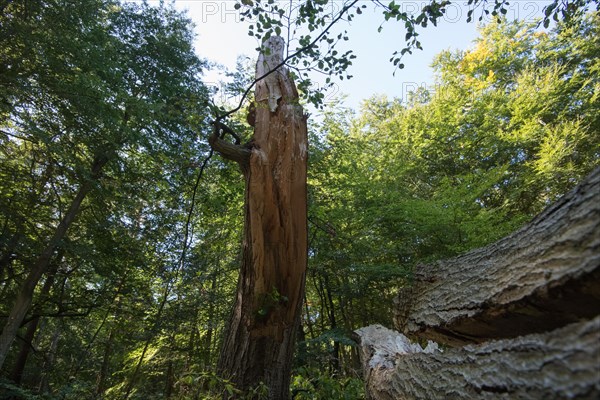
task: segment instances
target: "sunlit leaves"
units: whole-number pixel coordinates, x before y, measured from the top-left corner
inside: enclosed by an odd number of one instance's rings
[[[435,92],[420,91],[403,103],[374,97],[365,102],[360,117],[347,121],[327,117],[323,130],[328,137],[313,166],[313,227],[316,233],[314,262],[323,262],[322,271],[327,271],[327,265],[348,268],[344,275],[355,277],[355,288],[362,282],[356,275],[363,265],[384,276],[383,262],[395,262],[399,270],[414,262],[447,257],[490,242],[510,232],[571,187],[598,163],[597,97],[593,88],[598,86],[598,75],[591,71],[600,50],[597,43],[585,39],[598,29],[598,21],[591,19],[567,29],[564,24],[551,34],[533,34],[534,25],[517,23],[499,25],[492,23],[481,30],[482,36],[472,50],[456,53],[444,52],[437,60],[438,81]],[[334,286],[341,297],[349,294]],[[578,60],[566,65],[564,60]]]

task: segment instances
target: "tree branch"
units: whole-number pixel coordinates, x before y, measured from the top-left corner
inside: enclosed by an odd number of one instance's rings
[[[220,138],[216,132],[215,132],[209,136],[209,143],[212,149],[216,151],[220,154],[225,158],[229,160],[237,162],[241,167],[243,171],[248,167],[251,153],[249,149],[242,146],[233,144],[226,141]]]

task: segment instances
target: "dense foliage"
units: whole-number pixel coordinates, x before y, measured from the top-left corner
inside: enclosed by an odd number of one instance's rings
[[[469,51],[440,53],[434,62],[437,78],[435,93],[422,89],[403,102],[376,96],[365,101],[358,116],[334,103],[325,113],[323,123],[316,128],[310,172],[311,198],[309,217],[312,233],[305,328],[311,337],[321,338],[333,367],[338,368],[339,358],[347,368],[350,347],[340,356],[340,346],[351,330],[376,321],[391,325],[389,308],[396,288],[410,281],[411,268],[416,264],[449,257],[494,241],[516,229],[572,187],[600,162],[599,95],[600,17],[596,15],[570,24],[561,25],[551,33],[536,32],[535,25],[520,23],[491,24],[481,29],[477,43]]]
[[[243,181],[236,167],[213,158],[199,184],[191,226],[186,224],[198,168],[207,155],[208,95],[199,75],[206,66],[192,54],[190,22],[169,8],[91,0],[74,7],[57,0],[0,3],[0,320],[4,325],[31,267],[48,246],[82,187],[89,187],[65,236],[56,243],[47,269],[35,290],[33,301],[1,370],[0,398],[87,398],[174,399],[219,398],[218,390],[237,391],[213,372],[220,339],[235,291],[242,221]],[[547,33],[525,23],[493,23],[481,29],[481,37],[469,51],[440,53],[434,62],[437,78],[435,90],[421,90],[404,100],[371,97],[356,114],[339,103],[329,105],[311,128],[311,154],[309,174],[309,264],[306,294],[292,387],[296,399],[359,399],[363,393],[351,331],[374,322],[390,326],[390,302],[397,288],[410,283],[412,266],[488,244],[515,229],[569,189],[599,163],[600,148],[600,15],[571,18]],[[248,398],[259,398],[265,389],[258,386]],[[99,171],[92,170],[98,159],[107,160]],[[182,254],[188,230],[189,248]]]

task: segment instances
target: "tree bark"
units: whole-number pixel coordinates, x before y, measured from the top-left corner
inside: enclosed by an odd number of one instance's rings
[[[421,399],[485,398],[553,399],[572,398],[595,399],[600,396],[599,366],[600,352],[600,186],[600,168],[577,187],[543,212],[522,229],[491,245],[456,258],[417,268],[415,283],[411,288],[403,289],[396,300],[395,325],[408,334],[455,346],[467,346],[440,352],[433,342],[425,351],[403,335],[379,326],[363,328],[357,331],[369,399]]]
[[[74,220],[78,213],[82,202],[92,188],[92,180],[88,180],[82,184],[80,188],[67,211],[57,227],[52,237],[40,256],[37,259],[26,278],[19,292],[0,337],[0,368],[2,367],[17,333],[32,302],[34,291],[43,274],[47,272],[52,256],[59,245],[66,235],[68,229]],[[109,161],[105,156],[94,160],[91,171],[91,179],[97,179],[103,167]]]
[[[592,318],[600,314],[600,167],[578,186],[544,211],[523,228],[493,244],[458,257],[431,265],[419,265],[416,270],[414,285],[401,290],[395,301],[395,327],[406,335],[429,339],[452,346],[483,342],[492,339],[515,337],[531,333],[546,332],[580,320]]]
[[[307,257],[306,173],[307,155],[307,137],[306,118],[298,101],[297,91],[285,68],[281,67],[256,84],[256,114],[254,138],[248,149],[247,169],[243,163],[246,159],[239,160],[246,182],[245,219],[243,253],[235,305],[226,330],[218,364],[219,372],[242,389],[248,389],[262,382],[268,387],[270,399],[289,399],[289,388],[295,336],[298,326],[303,295]],[[265,43],[269,51],[260,55],[257,65],[257,79],[274,69],[283,59],[283,39],[274,36]],[[217,137],[213,141],[213,148],[226,157],[240,152],[223,153],[215,144],[222,140]]]
[[[359,337],[368,398],[381,400],[404,399],[561,399],[573,398],[582,399],[597,399],[600,395],[600,380],[598,380],[600,352],[600,316],[590,321],[576,323],[549,333],[528,335],[514,339],[494,341],[479,345],[470,345],[460,349],[449,349],[442,352],[431,347],[425,351],[417,344],[412,344],[404,335],[379,326],[370,326],[356,331]]]

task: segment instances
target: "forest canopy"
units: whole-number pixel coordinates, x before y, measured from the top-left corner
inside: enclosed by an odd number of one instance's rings
[[[223,332],[236,289],[243,221],[243,181],[236,166],[214,157],[194,190],[199,168],[211,151],[207,142],[211,119],[210,95],[201,77],[210,64],[194,55],[191,20],[169,7],[98,0],[70,4],[57,0],[38,2],[0,2],[0,316],[5,333],[13,329],[15,341],[3,341],[0,398],[92,399],[220,398],[219,390],[242,396],[214,370]],[[433,61],[436,75],[435,91],[420,89],[404,100],[374,95],[356,113],[341,102],[329,104],[309,126],[309,251],[306,289],[291,387],[297,399],[359,399],[364,395],[352,330],[375,323],[391,326],[391,297],[410,280],[414,265],[455,255],[492,242],[515,230],[575,185],[600,162],[600,14],[575,15],[545,32],[535,23],[501,21],[484,25],[470,50],[441,52]],[[29,304],[12,329],[10,317],[21,301]],[[260,398],[265,389],[258,386],[248,398]]]

